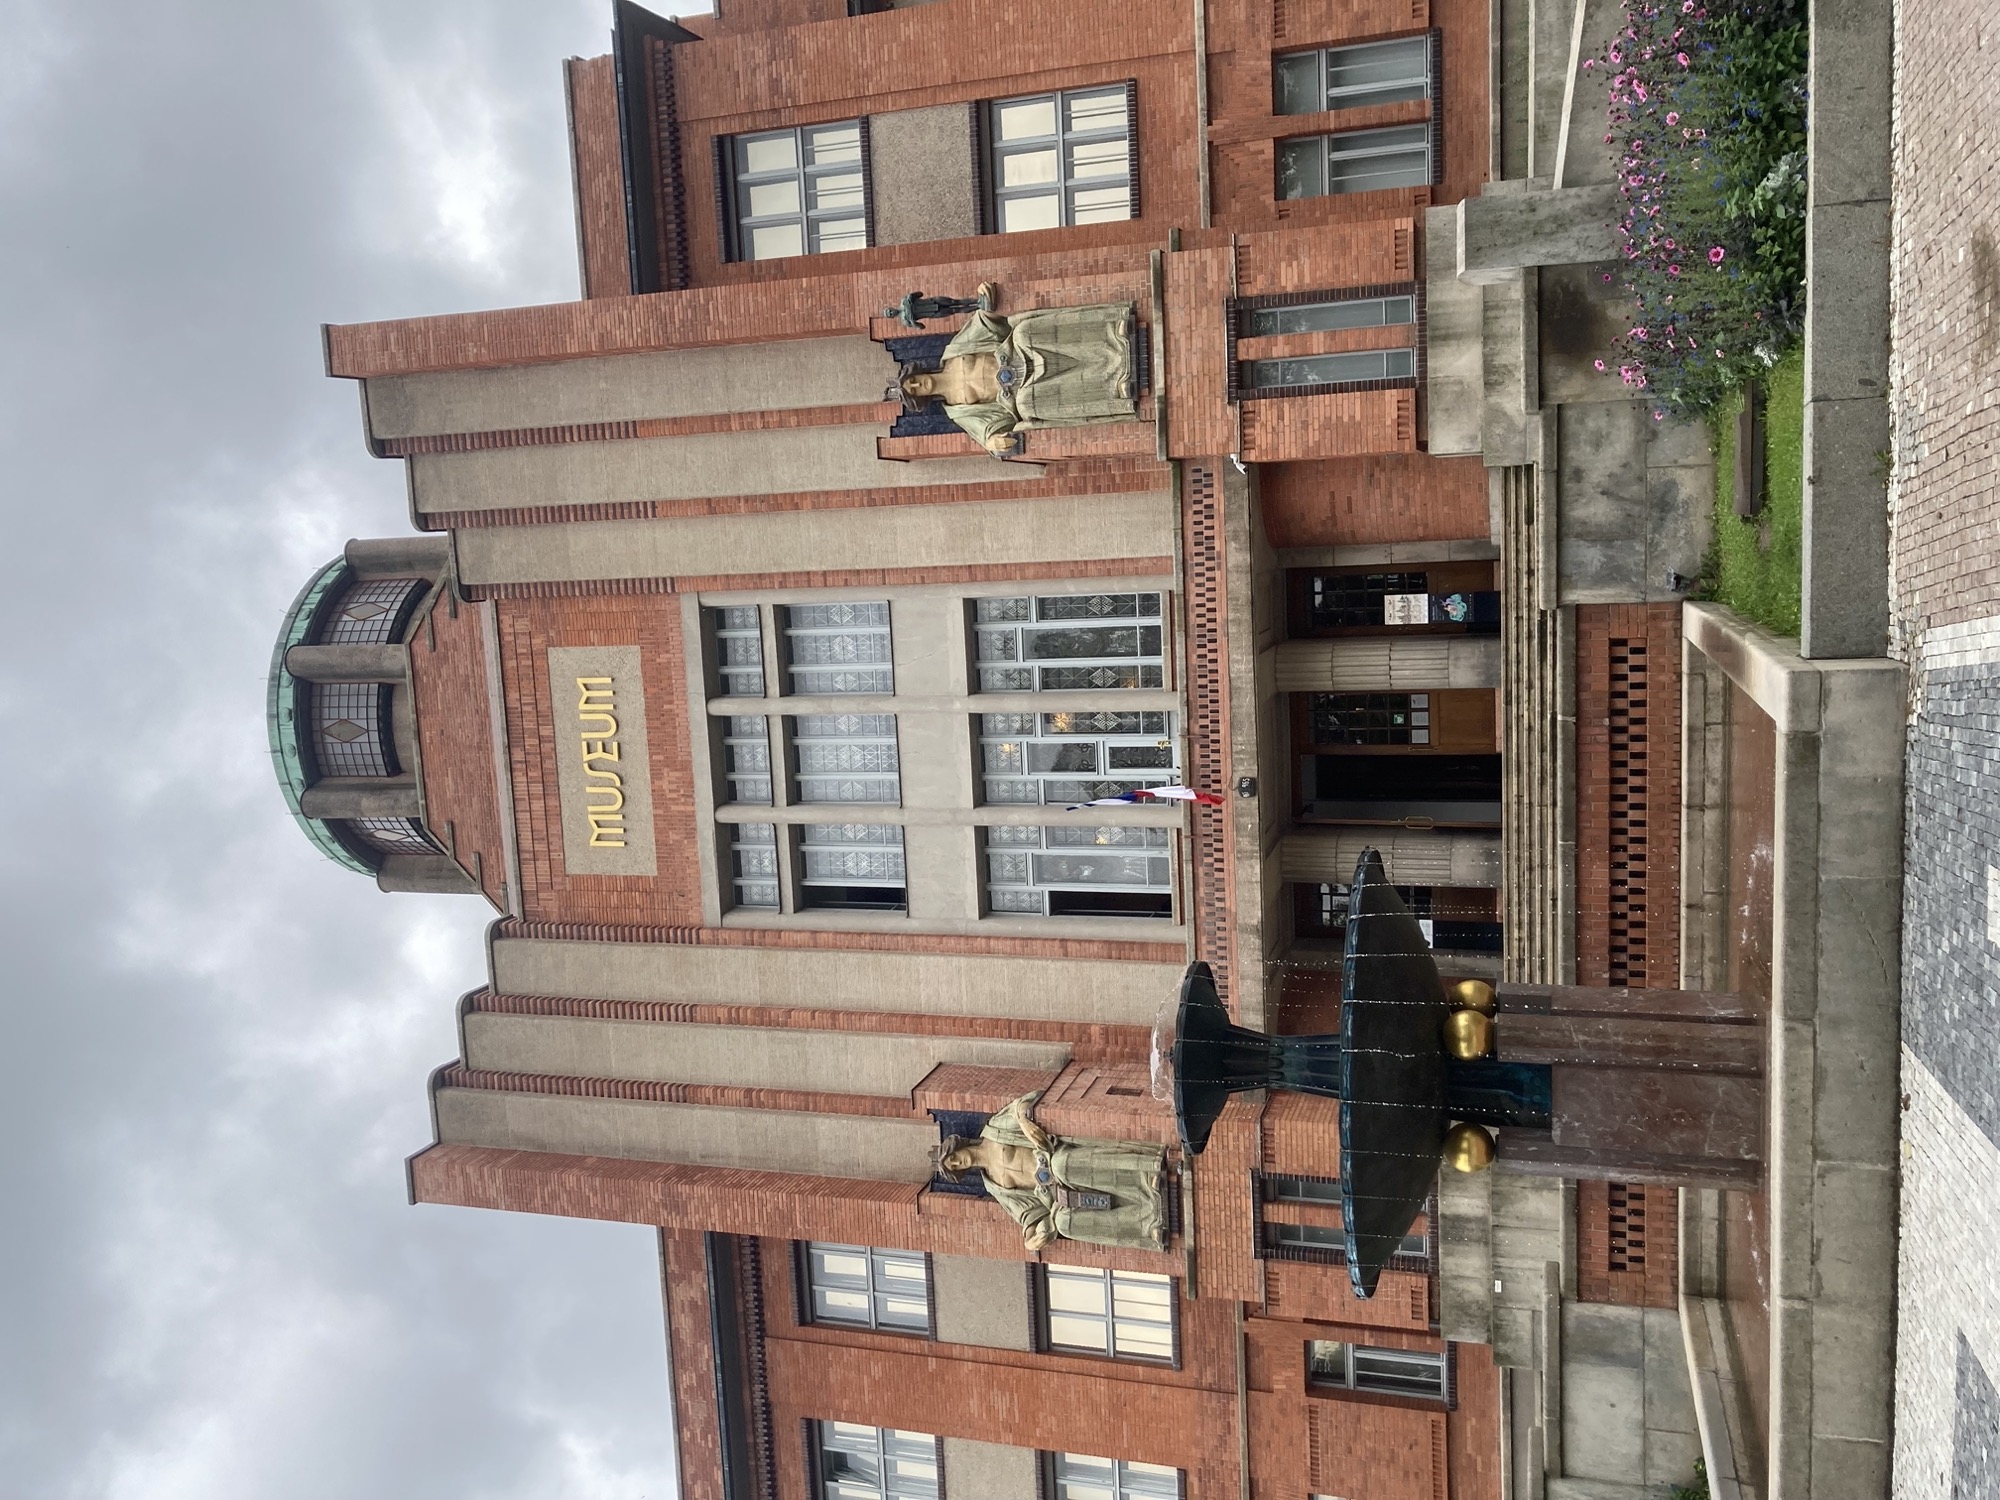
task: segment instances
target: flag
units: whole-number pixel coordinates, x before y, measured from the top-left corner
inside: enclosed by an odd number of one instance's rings
[[[1182,785],[1169,785],[1136,789],[1112,796],[1071,805],[1065,810],[1078,810],[1085,807],[1137,804],[1152,801],[1178,801],[1217,806],[1224,805],[1227,800],[1218,794],[1196,790]]]

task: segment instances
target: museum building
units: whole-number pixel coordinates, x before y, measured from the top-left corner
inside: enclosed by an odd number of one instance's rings
[[[1063,1203],[1048,1237],[937,1157],[947,1138],[977,1139],[1018,1100],[1059,1141],[1175,1145],[1148,1068],[1155,1022],[1199,959],[1241,1023],[1285,1034],[1331,1029],[1355,861],[1376,847],[1449,977],[1640,986],[1677,983],[1678,601],[1669,587],[1676,468],[1641,406],[1581,377],[1603,333],[1588,233],[1562,230],[1602,188],[1568,148],[1574,73],[1477,0],[1150,0],[1092,11],[1040,1],[721,0],[720,14],[669,21],[620,0],[610,55],[565,64],[583,297],[567,304],[326,328],[328,373],[357,383],[368,450],[405,465],[413,533],[354,543],[309,581],[285,620],[270,678],[272,752],[290,809],[319,849],[388,890],[481,894],[494,908],[487,979],[458,1002],[461,1052],[430,1079],[435,1141],[409,1159],[411,1199],[658,1226],[684,1493],[692,1500],[1300,1500],[1557,1494],[1566,1474],[1638,1493],[1650,1470],[1592,1471],[1559,1355],[1577,1304],[1633,1329],[1675,1301],[1674,1199],[1575,1156],[1445,1184],[1369,1297],[1356,1296],[1343,1251],[1337,1102],[1283,1093],[1237,1097],[1198,1157],[1167,1151],[1153,1227],[1079,1239],[1094,1194]]]

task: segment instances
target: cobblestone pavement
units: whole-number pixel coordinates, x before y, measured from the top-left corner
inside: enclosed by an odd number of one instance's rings
[[[2000,7],[1991,0],[1899,0],[1895,165],[1892,597],[1898,651],[1913,667],[1907,791],[1903,1027],[1904,1123],[1894,1493],[1909,1500],[2000,1500],[2000,1070],[2000,125],[1989,102],[2000,79]]]

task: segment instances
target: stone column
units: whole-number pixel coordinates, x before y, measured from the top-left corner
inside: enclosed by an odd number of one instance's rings
[[[1501,884],[1501,841],[1498,833],[1471,831],[1421,831],[1391,828],[1344,828],[1294,831],[1281,840],[1279,852],[1280,874],[1287,881],[1350,884],[1362,849],[1372,846],[1380,852],[1391,883],[1398,885],[1496,887]]]
[[[304,816],[319,819],[351,819],[393,817],[418,817],[421,813],[419,789],[413,777],[405,775],[396,777],[336,777],[323,779],[305,790],[300,799],[300,809]]]
[[[1498,636],[1415,635],[1287,641],[1275,647],[1273,681],[1280,692],[1426,692],[1456,689],[1498,689],[1501,681],[1501,648]]]
[[[349,540],[344,550],[344,558],[360,579],[412,576],[436,577],[444,570],[449,558],[449,539],[441,535],[410,535],[392,538]]]
[[[391,854],[385,856],[377,875],[378,889],[387,892],[404,892],[450,894],[480,894],[480,888],[464,870],[444,854],[417,855]]]
[[[296,679],[315,683],[401,682],[407,679],[409,655],[406,647],[392,644],[333,644],[329,645],[295,645],[285,653],[285,668]]]

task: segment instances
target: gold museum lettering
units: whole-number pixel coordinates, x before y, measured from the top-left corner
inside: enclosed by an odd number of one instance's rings
[[[613,681],[610,677],[579,677],[575,679],[579,695],[577,711],[591,847],[624,848],[626,828],[623,813],[625,802],[622,777],[616,769],[605,769],[603,763],[618,763],[620,759]]]

